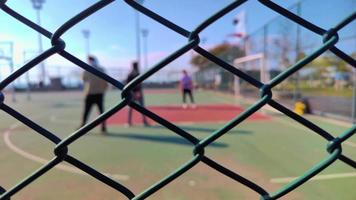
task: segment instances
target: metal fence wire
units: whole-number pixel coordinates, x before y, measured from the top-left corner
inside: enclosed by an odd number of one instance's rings
[[[6,0],[0,0],[0,6],[1,10],[51,40],[51,47],[24,65],[1,82],[0,87],[1,91],[16,79],[41,62],[54,54],[58,54],[69,61],[109,82],[121,91],[122,97],[116,105],[92,121],[62,140],[53,133],[35,123],[28,117],[23,115],[7,105],[4,101],[5,96],[3,92],[0,93],[0,109],[18,120],[55,144],[54,158],[16,185],[7,190],[0,187],[0,200],[8,200],[19,191],[60,163],[67,162],[123,194],[129,199],[144,199],[161,189],[199,163],[203,163],[228,177],[258,193],[263,200],[277,199],[287,194],[303,184],[336,161],[339,160],[356,169],[356,162],[342,153],[342,144],[356,132],[355,124],[335,138],[329,133],[310,121],[296,114],[273,99],[271,89],[289,77],[326,51],[329,50],[355,68],[355,60],[336,47],[338,40],[338,31],[356,19],[356,12],[355,12],[330,29],[326,30],[296,15],[275,3],[268,0],[258,0],[261,4],[322,37],[323,44],[312,53],[306,56],[282,72],[267,83],[263,83],[253,78],[231,65],[218,58],[199,46],[199,33],[228,13],[244,3],[248,0],[237,0],[228,5],[204,21],[192,31],[188,31],[145,7],[133,0],[124,0],[127,4],[143,14],[151,18],[188,39],[187,44],[162,60],[147,71],[125,85],[119,81],[99,71],[82,61],[65,50],[65,42],[60,37],[79,22],[113,2],[115,0],[101,0],[81,12],[69,20],[52,33],[32,22],[6,5]],[[222,127],[212,133],[207,137],[201,140],[147,109],[132,101],[132,89],[174,60],[178,58],[189,50],[193,50],[228,71],[249,83],[260,90],[260,99]],[[152,186],[139,194],[134,194],[129,188],[98,171],[70,155],[67,147],[75,142],[100,123],[126,106],[129,106],[182,137],[191,143],[193,147],[193,158]],[[204,149],[261,108],[267,104],[299,123],[322,137],[326,140],[326,150],[329,154],[326,158],[307,171],[298,178],[273,192],[268,192],[261,186],[214,161],[204,154]]]

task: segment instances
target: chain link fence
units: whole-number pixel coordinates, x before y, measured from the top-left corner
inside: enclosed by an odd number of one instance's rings
[[[355,95],[356,77],[351,65],[336,56],[330,51],[326,51],[273,89],[275,99],[289,107],[293,107],[295,102],[301,98],[308,100],[310,109],[313,114],[339,119],[346,121],[356,121],[355,115],[356,109],[353,105]],[[317,34],[302,26],[283,16],[279,15],[269,21],[260,28],[250,33],[236,44],[231,44],[244,50],[245,59],[237,57],[236,60],[243,59],[244,61],[234,65],[258,80],[260,80],[261,75],[261,67],[265,68],[265,76],[272,78],[305,56],[312,53],[322,42]],[[307,18],[321,26],[328,27],[341,21],[348,13],[352,13],[356,4],[354,0],[336,1],[327,1],[323,4],[312,0],[301,0],[286,9],[300,17]],[[207,88],[212,88],[221,92],[237,93],[242,97],[249,98],[258,98],[259,92],[247,82],[243,80],[239,79],[239,91],[237,92],[234,83],[234,78],[232,74],[214,65],[211,67],[202,68],[196,75],[198,85]],[[340,37],[336,46],[355,59],[356,57],[356,22],[354,21],[338,32]],[[214,76],[221,76],[224,81],[216,86]],[[332,14],[324,11],[333,9]],[[332,105],[336,103],[340,105],[336,107]],[[313,9],[318,5],[318,9]]]
[[[296,114],[272,98],[272,89],[297,72],[324,52],[329,50],[355,68],[355,60],[336,47],[338,40],[338,32],[356,18],[356,12],[349,16],[330,29],[326,30],[296,15],[275,3],[265,0],[259,0],[262,4],[292,21],[319,35],[323,42],[321,46],[276,76],[267,83],[263,83],[218,58],[199,46],[199,33],[223,16],[243,4],[247,0],[239,0],[233,2],[201,23],[198,27],[191,31],[186,30],[136,2],[132,0],[124,0],[128,5],[147,16],[153,19],[175,32],[187,38],[188,43],[158,63],[126,85],[110,76],[95,69],[71,54],[65,50],[65,42],[60,37],[81,21],[114,1],[115,0],[101,0],[81,12],[65,23],[52,33],[32,22],[6,5],[6,0],[0,0],[0,7],[2,11],[8,14],[51,40],[52,47],[42,53],[14,72],[0,83],[1,90],[42,61],[53,55],[58,54],[79,67],[96,75],[110,83],[121,91],[122,97],[116,105],[92,121],[62,140],[58,136],[35,123],[28,117],[23,115],[7,105],[4,101],[5,95],[0,92],[0,109],[34,130],[57,146],[54,149],[54,158],[16,185],[6,190],[1,188],[0,200],[7,200],[25,187],[60,163],[66,162],[74,166],[124,195],[129,199],[144,199],[161,189],[199,163],[203,163],[224,175],[260,194],[262,200],[277,199],[287,194],[306,182],[336,161],[339,160],[356,169],[356,162],[342,153],[342,144],[356,132],[356,125],[353,125],[335,138],[317,125]],[[192,49],[216,64],[260,90],[260,99],[222,127],[205,138],[201,140],[138,104],[132,100],[131,90],[148,78],[162,69],[168,64],[182,55]],[[135,194],[127,187],[121,183],[114,180],[70,155],[68,147],[90,131],[96,126],[126,106],[129,106],[182,137],[191,143],[193,147],[193,157],[180,167],[152,186],[139,194]],[[293,119],[298,123],[306,127],[322,137],[326,140],[326,150],[329,154],[326,158],[307,171],[298,178],[274,192],[268,192],[261,186],[214,161],[204,154],[204,149],[261,108],[268,104],[280,112]]]
[[[336,56],[330,51],[326,51],[281,84],[274,88],[274,97],[279,96],[279,100],[286,105],[292,106],[301,97],[308,100],[311,110],[313,114],[330,116],[330,117],[349,121],[353,121],[352,117],[354,108],[350,109],[352,106],[352,97],[353,89],[356,85],[353,77],[354,73],[351,65]],[[310,53],[321,44],[318,36],[311,31],[293,22],[282,16],[278,16],[270,21],[257,31],[249,35],[246,41],[247,54],[263,53],[265,68],[269,70],[270,77],[274,77],[276,73],[285,69],[306,55]],[[344,1],[340,2],[330,1],[320,6],[318,10],[314,9],[317,2],[309,0],[299,1],[287,9],[299,16],[308,18],[319,25],[328,27],[331,24],[335,24],[348,14],[354,12],[355,1]],[[356,54],[356,23],[354,21],[338,32],[340,37],[336,46],[355,59]],[[332,14],[323,12],[335,7]],[[340,104],[334,108],[334,103]],[[310,16],[319,16],[317,18]]]

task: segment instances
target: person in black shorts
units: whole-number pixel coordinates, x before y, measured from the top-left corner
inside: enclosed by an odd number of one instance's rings
[[[141,84],[139,84],[132,90],[133,94],[133,100],[135,101],[142,106],[144,106],[144,97]],[[128,83],[135,78],[140,75],[139,71],[138,64],[137,62],[133,62],[131,71],[128,75],[126,80],[126,84]],[[127,127],[132,126],[132,109],[130,106],[128,109],[128,122],[126,125]],[[149,126],[148,122],[147,121],[146,116],[142,114],[142,118],[144,126]]]
[[[81,126],[85,125],[88,119],[91,109],[93,105],[97,105],[97,106],[101,115],[104,111],[104,94],[107,88],[108,84],[106,81],[94,75],[87,71],[84,71],[82,77],[82,78],[84,82],[84,88],[85,100],[84,110],[82,118],[82,122]],[[97,59],[93,56],[88,56],[88,61],[91,66],[99,70],[100,71],[104,72],[103,68],[99,66]],[[101,125],[101,129],[103,133],[106,133],[107,131],[105,120]]]

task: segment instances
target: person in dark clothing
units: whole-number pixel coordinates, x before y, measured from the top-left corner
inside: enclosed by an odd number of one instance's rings
[[[91,109],[93,105],[97,105],[99,110],[100,115],[104,112],[104,94],[107,88],[108,84],[106,81],[94,75],[87,71],[84,71],[82,77],[84,83],[85,103],[84,110],[82,118],[82,122],[81,126],[85,125],[88,119]],[[100,71],[104,72],[104,69],[99,66],[97,59],[93,56],[88,56],[88,61],[91,66],[99,70]],[[107,131],[105,120],[102,124],[101,129],[103,133],[106,133]]]
[[[143,92],[141,84],[139,84],[132,90],[133,94],[133,100],[135,101],[142,106],[144,106],[144,99]],[[126,84],[128,83],[135,78],[140,75],[139,71],[138,64],[137,62],[133,62],[131,71],[128,75],[126,80]],[[132,113],[133,109],[130,107],[129,106],[128,113],[128,121],[127,126],[132,126]],[[142,118],[144,126],[149,126],[148,122],[147,121],[146,116],[142,114]]]

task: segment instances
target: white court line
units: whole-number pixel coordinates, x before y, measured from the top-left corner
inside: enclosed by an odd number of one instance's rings
[[[38,156],[32,154],[18,147],[14,144],[12,142],[10,139],[10,135],[11,135],[13,130],[23,125],[19,122],[12,124],[9,129],[6,130],[3,135],[3,138],[6,145],[9,149],[25,158],[38,163],[42,164],[46,164],[50,161],[45,159]],[[90,176],[83,171],[77,168],[62,164],[57,164],[54,168],[58,169],[59,170],[77,174]],[[129,180],[129,176],[127,175],[105,173],[104,173],[103,174],[105,175],[112,178],[120,181],[124,181]]]
[[[58,119],[56,116],[52,115],[50,117],[50,121],[55,123],[59,123],[70,124],[78,125],[78,123],[72,120]]]
[[[356,173],[339,173],[335,174],[319,175],[313,177],[308,181],[322,180],[326,180],[342,178],[351,178],[356,177]],[[274,178],[270,180],[270,182],[275,183],[288,183],[300,177],[286,177],[284,178]]]

